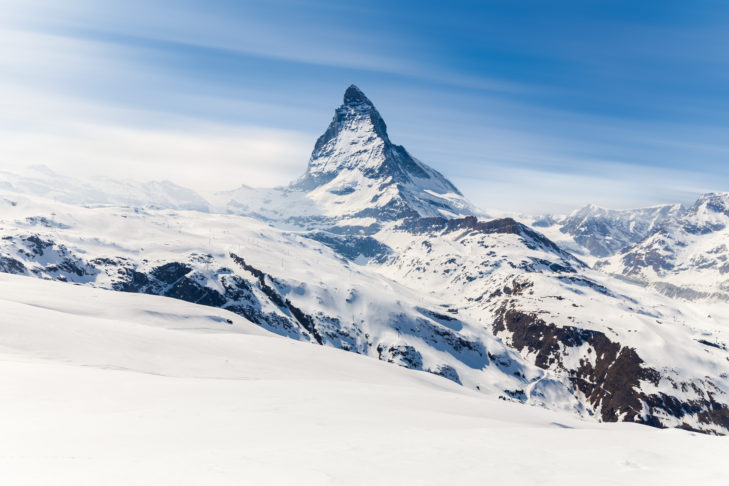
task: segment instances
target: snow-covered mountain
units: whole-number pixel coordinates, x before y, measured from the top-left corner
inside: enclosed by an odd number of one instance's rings
[[[396,264],[377,264],[392,259],[393,249],[370,237],[343,236],[330,233],[281,230],[252,218],[189,211],[181,212],[119,208],[84,208],[19,197],[4,201],[0,250],[0,271],[130,292],[155,294],[222,308],[234,312],[277,334],[364,354],[415,369],[429,371],[488,394],[508,398],[508,391],[520,390],[520,401],[527,401],[524,386],[549,394],[552,408],[579,408],[579,403],[570,392],[568,384],[533,365],[477,324],[462,318],[458,309],[442,299],[442,295],[425,292],[422,286],[410,287],[384,275]],[[539,269],[546,266],[538,240],[534,240],[534,259],[529,265]],[[391,238],[412,238],[408,230],[393,228]],[[555,252],[556,265],[570,265],[570,256]],[[519,239],[520,226],[510,237]],[[55,215],[52,220],[46,216],[52,209]],[[535,394],[536,403],[544,401]]]
[[[386,125],[373,103],[353,84],[345,92],[342,106],[336,109],[334,117],[324,134],[317,140],[304,175],[288,187],[261,191],[245,187],[218,195],[219,204],[232,213],[257,216],[280,221],[293,221],[300,225],[324,222],[324,226],[355,226],[357,230],[381,222],[408,218],[445,216],[449,217],[474,215],[474,208],[444,176],[411,156],[404,147],[391,143]]]
[[[0,171],[0,189],[21,194],[30,194],[70,204],[86,206],[95,206],[106,205],[207,211],[210,207],[207,201],[193,190],[179,186],[168,181],[139,182],[123,181],[101,177],[93,177],[85,181],[65,176],[57,173],[44,166],[33,166],[18,172]]]
[[[728,255],[726,250],[727,230],[727,193],[710,193],[702,196],[689,208],[679,204],[627,210],[610,210],[589,205],[567,216],[544,216],[528,221],[533,227],[543,232],[564,248],[601,270],[640,285],[649,286],[661,293],[677,299],[690,300],[729,301],[729,280],[725,276],[729,271]]]
[[[323,207],[328,216],[340,217],[344,215],[355,217],[373,216],[379,219],[397,219],[405,217],[462,216],[471,214],[471,207],[456,188],[439,173],[414,158],[401,146],[391,144],[385,123],[372,103],[356,86],[352,85],[345,91],[343,104],[336,110],[334,118],[325,133],[317,140],[305,174],[293,187],[308,191],[309,197]]]
[[[729,193],[710,193],[702,196],[686,211],[667,220],[641,241],[609,259],[598,263],[598,267],[606,272],[613,273],[647,284],[667,295],[684,299],[729,301]]]
[[[316,144],[305,175],[289,187],[270,190],[241,189],[218,195],[210,212],[147,208],[81,207],[8,192],[1,194],[0,269],[7,272],[128,292],[155,294],[226,309],[278,334],[341,349],[439,375],[468,388],[507,400],[558,409],[603,421],[625,421],[719,433],[729,433],[729,316],[713,303],[684,305],[654,291],[594,270],[542,234],[510,218],[484,220],[445,178],[390,142],[382,119],[373,105],[356,87],[350,87],[329,128]],[[657,213],[643,215],[632,230],[658,218]]]
[[[664,205],[628,210],[605,209],[594,205],[588,205],[566,216],[547,215],[535,219],[531,224],[536,228],[572,250],[587,257],[604,258],[611,256],[644,239],[668,219],[681,215],[685,210],[681,204]]]

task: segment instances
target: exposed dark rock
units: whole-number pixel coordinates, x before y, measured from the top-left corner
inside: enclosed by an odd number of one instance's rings
[[[203,285],[199,282],[192,278],[182,277],[167,290],[163,295],[182,300],[208,306],[221,307],[226,303],[226,299],[217,291]]]
[[[517,390],[503,390],[506,395],[506,396],[513,400],[515,400],[523,403],[528,399],[524,390],[519,389]]]
[[[237,255],[230,253],[231,258],[239,265],[257,278],[261,289],[279,308],[287,310],[290,315],[315,339],[318,344],[323,344],[323,340],[316,327],[312,318],[296,306],[288,299],[284,299],[281,294],[267,283],[267,274],[246,263],[244,259]]]
[[[26,246],[30,251],[30,255],[35,256],[41,256],[44,254],[44,250],[53,246],[53,242],[48,240],[44,240],[36,235],[32,235],[21,238],[26,244]]]
[[[413,346],[407,345],[398,345],[388,346],[381,344],[377,346],[377,350],[379,359],[387,362],[400,364],[402,366],[412,369],[422,369],[423,360],[420,354]]]
[[[697,418],[707,427],[703,432],[712,431],[715,425],[729,431],[729,410],[725,405],[717,403],[710,394],[693,384],[694,390],[701,395],[702,399],[681,401],[677,398],[663,394],[646,394],[640,390],[641,381],[658,385],[662,377],[657,370],[647,367],[634,349],[611,340],[602,332],[567,326],[560,327],[547,322],[535,315],[519,311],[505,304],[499,309],[493,328],[496,335],[509,337],[511,346],[528,355],[539,368],[556,370],[566,373],[576,389],[584,395],[589,403],[599,410],[602,420],[612,422],[620,420],[637,422],[659,427],[665,427],[663,415],[680,418],[690,415]],[[588,344],[588,354],[581,356],[578,368],[567,368],[562,360],[566,353],[576,352],[576,348]]]
[[[727,351],[727,346],[723,344],[709,341],[704,339],[699,339],[698,342],[707,346],[708,346],[726,351]]]
[[[651,267],[656,273],[672,270],[675,266],[671,261],[671,257],[663,254],[663,252],[655,248],[651,248],[646,251],[632,251],[625,254],[622,258],[622,262],[626,269],[624,274],[629,275],[638,275],[643,267]]]
[[[34,217],[27,217],[25,220],[26,224],[31,225],[37,225],[42,226],[47,228],[68,229],[71,227],[67,225],[59,222],[54,221],[42,216],[38,216]]]
[[[369,236],[344,236],[321,231],[312,233],[305,235],[329,247],[338,254],[351,261],[361,257],[378,262],[384,261],[393,252],[388,246]]]
[[[149,279],[146,274],[140,272],[133,268],[127,266],[123,266],[118,269],[116,281],[111,285],[114,290],[129,292],[142,292],[144,287],[148,286],[150,283]],[[116,262],[112,262],[108,264],[111,265],[116,266]]]
[[[428,369],[427,371],[434,374],[441,376],[450,380],[458,384],[462,384],[459,376],[456,370],[452,366],[444,364],[432,369]]]
[[[423,340],[439,351],[447,352],[474,369],[481,369],[489,363],[485,346],[479,341],[472,341],[467,339],[453,330],[425,319],[417,319],[413,320],[402,314],[393,317],[392,327],[402,334],[414,336]]]
[[[28,271],[22,262],[12,258],[0,255],[0,272],[22,275]]]
[[[189,265],[177,262],[171,262],[158,267],[151,272],[154,277],[160,281],[167,284],[173,284],[192,271],[192,269]]]

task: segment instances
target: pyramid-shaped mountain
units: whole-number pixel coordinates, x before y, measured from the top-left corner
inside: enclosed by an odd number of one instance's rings
[[[438,172],[414,158],[401,146],[393,144],[388,136],[386,124],[373,104],[360,89],[353,85],[345,91],[343,103],[335,112],[334,117],[327,130],[316,142],[305,175],[293,184],[292,188],[306,191],[310,199],[316,202],[327,216],[373,217],[379,220],[390,220],[408,217],[429,217],[438,216],[453,217],[473,214],[472,207],[453,184]]]

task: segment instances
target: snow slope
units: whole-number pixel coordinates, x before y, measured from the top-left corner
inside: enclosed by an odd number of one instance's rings
[[[568,485],[599,484],[725,484],[729,479],[723,459],[729,452],[728,440],[679,430],[659,430],[632,424],[600,424],[579,421],[571,416],[490,399],[437,376],[393,366],[350,353],[280,338],[229,312],[161,297],[115,292],[0,273],[0,403],[3,438],[0,442],[0,477],[5,485],[132,485],[347,484],[420,485],[481,483]]]
[[[120,208],[83,208],[27,197],[2,201],[0,264],[3,271],[124,291],[162,295],[230,310],[277,334],[351,351],[438,375],[488,395],[610,421],[627,420],[723,433],[723,408],[727,395],[727,316],[720,309],[704,306],[694,311],[676,308],[670,299],[590,270],[540,235],[511,220],[480,222],[475,218],[451,219],[426,218],[387,226],[373,236],[343,236],[330,233],[282,230],[252,218],[199,212]],[[515,339],[526,333],[533,336],[531,340]]]
[[[252,218],[207,213],[142,210],[123,208],[81,208],[38,199],[15,197],[3,207],[5,218],[0,219],[0,270],[116,290],[164,295],[230,310],[277,334],[348,350],[406,366],[448,376],[455,381],[495,396],[522,387],[525,379],[534,384],[547,376],[491,335],[459,319],[444,317],[443,301],[437,296],[429,296],[370,270],[365,257],[357,252],[348,259],[339,254],[349,248],[336,246],[339,241],[326,240],[335,250],[304,233],[280,230]],[[546,379],[543,384],[549,389],[564,388],[563,384]],[[575,399],[567,398],[564,407],[577,407]],[[555,397],[570,394],[565,389]]]

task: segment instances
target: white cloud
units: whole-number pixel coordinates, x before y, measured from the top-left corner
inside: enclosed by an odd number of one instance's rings
[[[648,206],[664,203],[692,203],[700,193],[720,190],[711,179],[704,174],[683,170],[637,166],[615,162],[587,161],[595,171],[591,174],[558,172],[536,168],[529,169],[493,163],[482,172],[499,174],[492,178],[484,177],[452,178],[453,182],[478,206],[488,209],[513,211],[527,214],[566,213],[590,203],[609,208],[623,209]]]
[[[229,190],[240,185],[269,186],[284,184],[303,173],[313,142],[311,135],[288,130],[218,122],[132,107],[119,100],[105,98],[104,102],[94,102],[91,93],[84,93],[78,86],[93,88],[99,73],[122,84],[131,79],[140,86],[146,86],[152,73],[138,72],[132,63],[112,56],[99,43],[42,33],[0,28],[0,123],[0,167],[15,169],[31,165],[44,165],[59,173],[72,176],[98,175],[142,181],[167,180],[201,191]],[[237,110],[281,110],[259,103],[227,100]],[[221,100],[196,98],[185,100],[179,95],[173,100],[203,104],[223,103]]]
[[[170,116],[160,124],[160,114],[145,114],[156,118],[154,126],[147,126],[134,120],[144,120],[145,112],[120,113],[106,106],[97,106],[70,98],[56,97],[17,87],[11,90],[4,89],[0,99],[4,109],[0,116],[0,159],[3,168],[19,168],[31,165],[45,165],[57,172],[73,176],[98,175],[142,181],[164,179],[202,191],[231,189],[240,185],[267,186],[285,184],[303,172],[313,143],[309,135],[292,131],[245,126],[210,123]]]
[[[155,180],[168,180],[201,191],[211,191],[234,188],[242,184],[257,186],[273,186],[287,183],[304,170],[311,141],[295,133],[250,127],[204,126],[191,126],[184,130],[141,129],[119,126],[84,123],[69,123],[56,132],[0,131],[0,144],[4,167],[18,167],[40,164],[45,165],[57,172],[72,176],[101,175],[109,177],[142,181]]]

